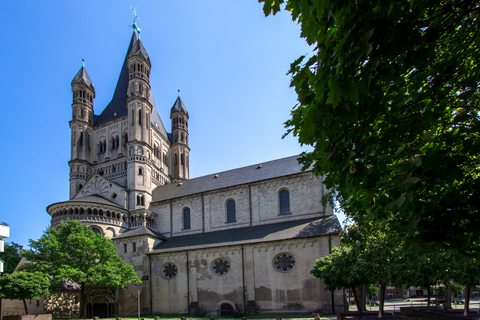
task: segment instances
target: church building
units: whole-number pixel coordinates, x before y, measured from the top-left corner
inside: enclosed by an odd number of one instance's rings
[[[70,170],[70,199],[47,206],[53,228],[70,219],[80,220],[96,232],[111,238],[124,262],[132,265],[143,283],[140,287],[140,310],[142,314],[200,314],[219,315],[265,313],[297,313],[330,312],[344,304],[340,292],[326,292],[322,281],[309,274],[316,259],[329,254],[333,246],[339,246],[341,227],[331,207],[322,205],[321,198],[326,191],[321,178],[308,171],[302,171],[295,156],[190,179],[189,112],[179,95],[170,110],[170,133],[159,116],[149,81],[152,66],[146,49],[134,30],[112,99],[99,115],[94,112],[95,88],[84,65],[72,79],[71,159],[68,163]],[[88,309],[90,316],[137,316],[137,287],[129,285],[122,289],[100,292],[90,298]]]

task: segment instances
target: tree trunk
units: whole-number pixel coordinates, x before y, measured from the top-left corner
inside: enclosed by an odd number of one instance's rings
[[[367,287],[364,283],[359,289],[359,302],[363,311],[365,311],[367,310],[366,306],[367,296]]]
[[[449,281],[445,281],[445,286],[446,284],[444,297],[445,301],[443,306],[443,310],[446,311],[452,308],[451,305],[452,289],[451,285]]]
[[[429,284],[427,287],[427,307],[430,307],[431,299],[431,287]]]
[[[379,310],[378,317],[379,319],[383,319],[384,317],[384,307],[385,297],[386,285],[387,284],[383,283],[380,285],[379,300]]]
[[[469,310],[470,294],[471,288],[469,284],[468,283],[465,287],[465,299],[464,312],[464,316],[467,317],[469,316]]]
[[[27,316],[29,314],[27,306],[26,301],[25,299],[22,299],[23,301],[25,313]]]
[[[85,284],[83,281],[81,284],[80,307],[80,318],[82,319],[86,319],[86,289]]]
[[[360,304],[357,293],[355,289],[355,287],[350,288],[353,290],[354,299],[357,309],[358,312],[362,312],[363,311]]]

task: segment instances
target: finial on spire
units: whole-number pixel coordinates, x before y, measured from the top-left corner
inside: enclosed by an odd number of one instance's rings
[[[82,67],[85,67],[85,60],[86,59],[82,58]]]
[[[180,97],[180,89],[178,89],[178,97]]]
[[[134,29],[134,33],[136,31],[138,35],[138,38],[140,38],[140,36],[141,30],[137,24],[136,20],[139,19],[136,13],[136,9],[131,7],[131,9],[133,12],[134,17],[133,20],[133,24],[129,27],[132,27]]]

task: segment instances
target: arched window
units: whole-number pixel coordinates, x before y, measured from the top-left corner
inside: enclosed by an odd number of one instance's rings
[[[132,244],[132,252],[136,252],[136,244],[134,241]]]
[[[279,201],[280,215],[289,214],[291,213],[290,210],[289,194],[288,190],[281,190],[279,193]]]
[[[143,175],[143,168],[139,167],[138,170],[138,175]]]
[[[185,159],[184,161],[185,157],[184,159],[184,154],[181,154],[181,165],[183,166],[185,163]]]
[[[190,212],[190,208],[185,208],[183,212],[183,215],[184,229],[191,229],[191,221]]]
[[[228,200],[227,203],[226,208],[227,206],[227,223],[236,222],[236,214],[235,201],[233,200]]]
[[[127,253],[127,245],[125,242],[123,245],[123,249],[124,253]]]
[[[138,124],[141,125],[142,123],[142,112],[143,111],[139,110],[138,115]]]

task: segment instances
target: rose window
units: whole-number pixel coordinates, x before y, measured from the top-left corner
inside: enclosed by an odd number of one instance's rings
[[[223,259],[222,259],[215,261],[213,265],[213,272],[217,275],[222,276],[229,272],[230,266],[228,261]]]
[[[281,272],[285,272],[289,271],[293,269],[295,265],[295,260],[291,255],[283,253],[275,257],[274,262],[274,266],[276,270]]]
[[[176,276],[177,272],[177,268],[174,264],[170,263],[169,263],[165,265],[163,269],[163,274],[165,278],[170,279],[171,279]]]

